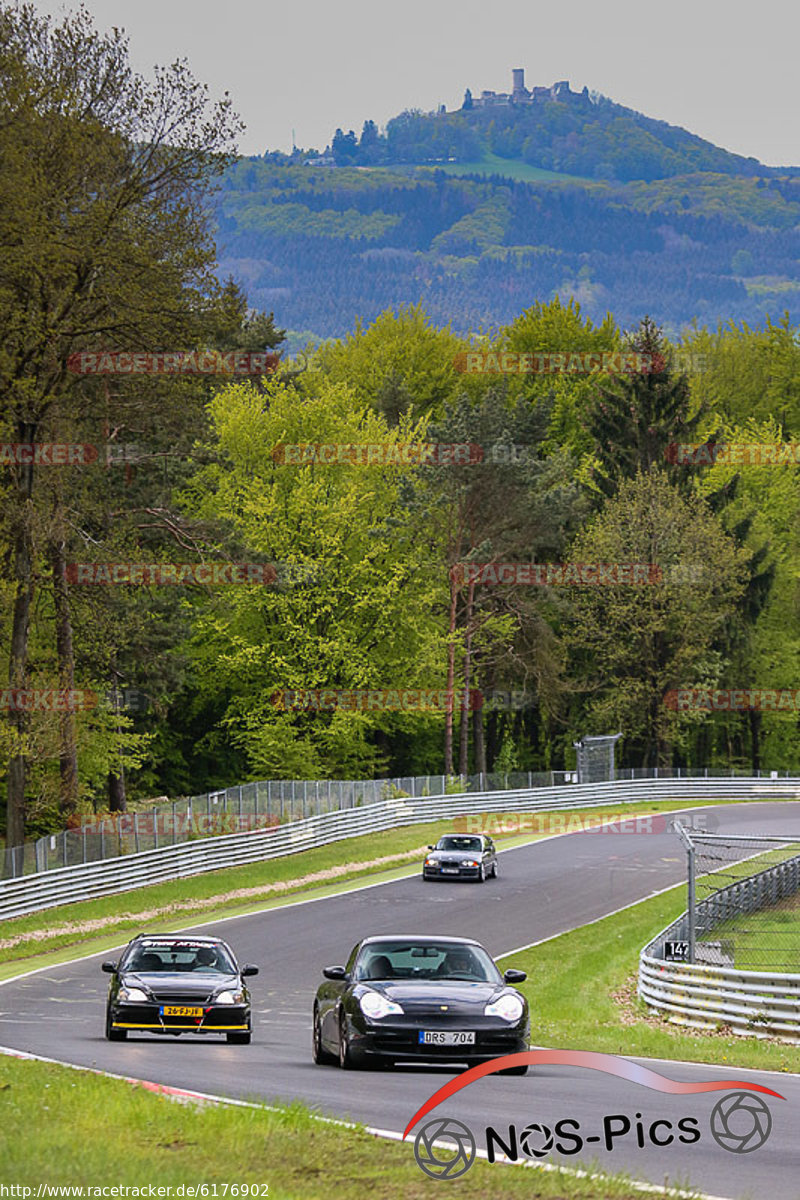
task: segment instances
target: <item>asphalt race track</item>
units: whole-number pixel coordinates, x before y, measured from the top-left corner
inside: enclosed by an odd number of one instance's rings
[[[130,1037],[126,1043],[110,1044],[103,1037],[106,980],[98,965],[109,953],[33,974],[0,986],[0,1044],[68,1062],[209,1093],[263,1101],[299,1099],[329,1115],[351,1118],[382,1129],[401,1132],[417,1109],[457,1071],[400,1067],[384,1072],[348,1072],[312,1065],[310,1052],[311,1009],[322,966],[344,962],[357,939],[368,934],[418,932],[477,937],[495,957],[580,925],[684,880],[686,857],[674,833],[646,834],[573,834],[501,852],[499,879],[482,885],[423,883],[420,877],[364,888],[335,897],[196,927],[225,936],[241,961],[258,963],[262,973],[253,981],[254,1037],[251,1046],[234,1046],[209,1038]],[[659,1184],[691,1185],[718,1197],[788,1200],[800,1198],[800,1076],[645,1060],[647,1065],[673,1079],[699,1081],[738,1078],[772,1087],[787,1099],[765,1098],[772,1116],[772,1134],[760,1149],[744,1155],[723,1149],[711,1136],[708,1117],[723,1092],[675,1097],[592,1070],[561,1066],[536,1067],[524,1078],[492,1076],[477,1081],[430,1114],[464,1121],[483,1148],[487,1124],[507,1139],[508,1127],[576,1120],[589,1143],[580,1154],[556,1156],[573,1166],[598,1165]],[[800,833],[800,803],[783,802],[694,809],[717,821],[720,833]],[[695,1117],[701,1138],[692,1144],[653,1145],[648,1132],[655,1120],[677,1121]],[[631,1131],[604,1145],[604,1117],[611,1131],[622,1128],[622,1116],[630,1120]],[[535,1006],[532,1012],[533,1045],[547,1044],[537,1033]],[[642,1122],[644,1147],[637,1145],[636,1121]],[[658,1140],[668,1140],[667,1125],[655,1129]],[[532,1146],[541,1146],[544,1135],[533,1133]],[[333,1170],[328,1189],[336,1195]]]

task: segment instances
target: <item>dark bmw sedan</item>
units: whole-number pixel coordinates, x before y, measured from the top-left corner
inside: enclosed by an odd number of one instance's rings
[[[355,946],[346,965],[324,968],[325,981],[317,991],[313,1014],[313,1059],[318,1064],[338,1062],[343,1069],[394,1064],[404,1061],[477,1063],[528,1049],[530,1023],[527,1000],[510,985],[524,981],[526,973],[508,969],[503,976],[485,949],[476,941],[451,937],[397,935],[369,937]],[[527,1067],[507,1069],[507,1074],[525,1074]]]
[[[482,882],[489,876],[497,878],[497,865],[496,848],[491,838],[484,834],[477,835],[450,834],[441,836],[435,847],[430,846],[423,864],[423,879],[467,879]]]
[[[129,943],[118,963],[105,961],[101,968],[111,976],[106,1014],[106,1038],[112,1041],[124,1040],[130,1030],[177,1036],[184,1033],[203,1034],[225,1034],[228,1042],[249,1044],[251,1040],[250,996],[243,978],[259,973],[257,967],[249,965],[239,968],[230,947],[219,938],[141,934]]]

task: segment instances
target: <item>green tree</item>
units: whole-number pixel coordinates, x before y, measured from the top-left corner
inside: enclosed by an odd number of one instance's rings
[[[283,689],[417,687],[442,687],[441,649],[445,639],[433,615],[446,593],[446,578],[438,574],[397,503],[401,479],[415,468],[405,464],[283,461],[286,446],[325,444],[398,446],[418,440],[422,429],[406,418],[391,429],[380,413],[358,402],[349,388],[316,375],[305,381],[301,405],[294,387],[275,380],[260,391],[249,384],[231,385],[210,402],[210,416],[221,459],[197,474],[183,500],[200,517],[222,523],[246,558],[282,564],[278,586],[231,589],[195,601],[192,658],[199,689],[208,697],[226,697],[221,725],[228,739],[245,751],[250,771],[262,775],[359,777],[384,767],[383,735],[404,723],[408,730],[441,720],[412,713],[402,720],[391,713],[334,711],[330,713],[282,711],[273,696]]]
[[[613,497],[623,480],[633,478],[638,472],[647,473],[652,465],[660,465],[675,483],[685,483],[688,477],[684,468],[677,465],[667,467],[667,450],[671,443],[692,441],[703,414],[702,409],[692,402],[689,382],[686,374],[673,372],[670,364],[671,352],[662,332],[649,317],[645,317],[629,343],[629,350],[643,356],[645,368],[599,386],[587,416],[587,428],[593,440],[598,465],[593,474],[593,482],[601,494]]]
[[[158,71],[155,83],[148,86],[130,67],[122,33],[97,34],[85,9],[55,25],[28,5],[0,7],[0,123],[5,141],[0,164],[0,323],[5,331],[0,356],[0,408],[15,442],[36,443],[44,432],[74,423],[81,410],[81,393],[66,364],[73,351],[112,344],[140,350],[192,345],[203,335],[209,300],[219,290],[213,277],[214,247],[202,197],[212,173],[222,170],[236,125],[227,99],[211,107],[205,91],[180,63]],[[37,472],[32,464],[15,468],[8,519],[15,595],[11,625],[9,681],[16,688],[27,684],[30,618],[36,589],[37,527]],[[8,846],[20,845],[24,835],[27,721],[24,713],[12,713],[6,825]]]
[[[645,766],[670,766],[674,747],[681,745],[688,725],[703,718],[697,713],[678,713],[664,702],[671,689],[717,686],[727,664],[709,647],[730,617],[745,584],[745,553],[726,535],[716,517],[700,497],[681,495],[658,466],[620,482],[616,493],[577,538],[570,553],[573,562],[654,564],[663,572],[660,582],[641,585],[588,586],[575,588],[567,637],[571,650],[571,674],[575,684],[586,693],[592,734],[621,729],[626,738],[626,757]]]
[[[417,419],[442,411],[444,404],[461,390],[463,377],[457,373],[457,356],[467,348],[467,344],[448,329],[434,327],[420,305],[399,307],[397,312],[384,312],[366,329],[358,323],[353,334],[342,340],[325,344],[317,352],[315,364],[331,382],[347,384],[360,404],[369,404],[394,425],[405,413]]]

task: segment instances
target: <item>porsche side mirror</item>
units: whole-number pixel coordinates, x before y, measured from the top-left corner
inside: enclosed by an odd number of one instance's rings
[[[106,973],[113,974],[117,973],[117,963],[110,961],[106,961],[101,964],[101,970]]]
[[[323,976],[329,980],[340,981],[347,979],[347,973],[345,967],[338,965],[333,966],[325,967],[322,972]]]
[[[526,980],[527,976],[526,972],[514,969],[509,969],[504,972],[504,981],[509,984],[515,984],[520,983]]]
[[[242,969],[241,972],[242,977],[254,976],[259,974],[259,967],[252,964],[245,964]]]

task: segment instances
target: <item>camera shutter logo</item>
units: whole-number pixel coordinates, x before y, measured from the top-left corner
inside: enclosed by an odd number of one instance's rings
[[[449,1118],[436,1118],[425,1123],[416,1136],[414,1146],[415,1158],[421,1169],[432,1178],[447,1180],[458,1178],[470,1168],[475,1159],[476,1145],[472,1132],[462,1122]],[[447,1142],[447,1146],[435,1145],[436,1142]]]
[[[553,1134],[550,1128],[544,1125],[536,1123],[531,1123],[524,1128],[520,1136],[520,1146],[527,1157],[537,1159],[546,1157],[553,1147]]]
[[[771,1113],[765,1102],[760,1097],[747,1092],[740,1091],[731,1093],[718,1101],[711,1113],[710,1124],[712,1136],[721,1147],[731,1152],[739,1154],[749,1153],[760,1148],[769,1138],[772,1126]]]

